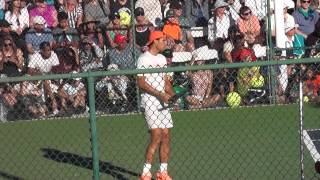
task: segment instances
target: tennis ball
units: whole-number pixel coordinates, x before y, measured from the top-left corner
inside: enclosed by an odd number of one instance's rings
[[[317,161],[315,164],[315,168],[316,172],[320,174],[320,161]]]
[[[241,102],[241,98],[239,94],[236,92],[231,92],[227,95],[226,100],[227,104],[231,107],[233,107],[231,108],[237,107],[239,106]]]
[[[309,102],[309,97],[308,96],[304,96],[303,99],[304,102],[307,103]]]
[[[251,87],[256,88],[260,88],[264,86],[264,77],[261,75],[257,76],[254,76],[250,81],[250,83]]]
[[[119,13],[120,17],[120,24],[125,26],[129,26],[131,22],[131,17],[129,13],[125,11],[122,11]]]

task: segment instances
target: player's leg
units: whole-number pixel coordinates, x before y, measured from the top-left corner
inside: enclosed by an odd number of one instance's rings
[[[215,105],[220,101],[221,97],[220,95],[214,95],[208,98],[205,98],[202,103],[203,106],[201,107],[210,107]]]
[[[154,128],[156,129],[151,129],[151,135],[149,144],[146,151],[146,163],[147,163],[151,164],[153,160],[154,154],[157,149],[158,148],[161,141],[161,131],[163,131],[159,128]]]
[[[157,174],[157,180],[169,180],[173,179],[169,176],[168,171],[168,163],[170,152],[170,130],[167,128],[163,129],[162,130],[161,139],[159,155],[160,155],[160,170]]]
[[[161,139],[161,129],[157,128],[155,128],[150,130],[151,135],[150,136],[150,141],[147,147],[146,152],[146,158],[145,163],[143,169],[143,171],[140,177],[141,180],[151,180],[152,177],[151,172],[150,172],[153,159],[155,152],[159,146]]]

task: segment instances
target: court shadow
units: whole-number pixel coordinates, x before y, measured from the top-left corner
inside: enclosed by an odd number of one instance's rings
[[[69,164],[88,169],[92,169],[92,158],[90,157],[86,157],[71,153],[67,152],[64,152],[56,149],[46,148],[41,148],[41,150],[44,154],[43,155],[44,157],[57,162]],[[129,175],[139,177],[139,174],[135,172],[129,170],[112,164],[108,162],[99,161],[100,172],[108,174],[118,180],[127,180],[131,179],[125,176],[125,175]]]
[[[0,171],[0,179],[11,180],[23,180],[23,178],[18,177],[7,173],[2,171]]]

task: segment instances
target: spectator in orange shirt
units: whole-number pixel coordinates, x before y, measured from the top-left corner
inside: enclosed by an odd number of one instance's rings
[[[249,44],[251,44],[256,40],[254,39],[261,34],[260,29],[261,29],[259,20],[258,20],[257,16],[253,15],[251,10],[250,8],[246,6],[242,6],[240,9],[240,17],[237,22],[238,27],[241,33],[242,33],[245,35],[245,39],[247,40]]]
[[[169,9],[166,14],[166,21],[164,27],[163,26],[163,31],[168,37],[169,42],[171,42],[169,45],[170,48],[174,47],[176,50],[174,51],[179,51],[183,49],[182,45],[182,40],[183,36],[182,31],[180,26],[179,21],[177,17],[175,17],[174,12],[172,9]],[[178,46],[176,46],[172,44],[180,45]],[[182,47],[180,48],[177,47]]]
[[[316,101],[318,98],[318,94],[320,86],[320,76],[319,74],[315,75],[314,67],[309,67],[306,72],[306,80],[305,80],[303,89],[304,95],[308,96],[311,100],[312,101]]]

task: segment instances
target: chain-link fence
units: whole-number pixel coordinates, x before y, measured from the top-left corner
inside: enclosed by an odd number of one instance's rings
[[[297,1],[211,0],[207,1],[161,0],[102,0],[80,1],[75,0],[55,1],[21,1],[13,0],[0,5],[0,43],[0,83],[0,133],[1,137],[0,179],[134,179],[145,178],[164,179],[168,175],[176,179],[319,179],[320,165],[319,95],[320,79],[318,59],[319,25],[319,4],[315,1]],[[164,38],[159,31],[166,33]]]

